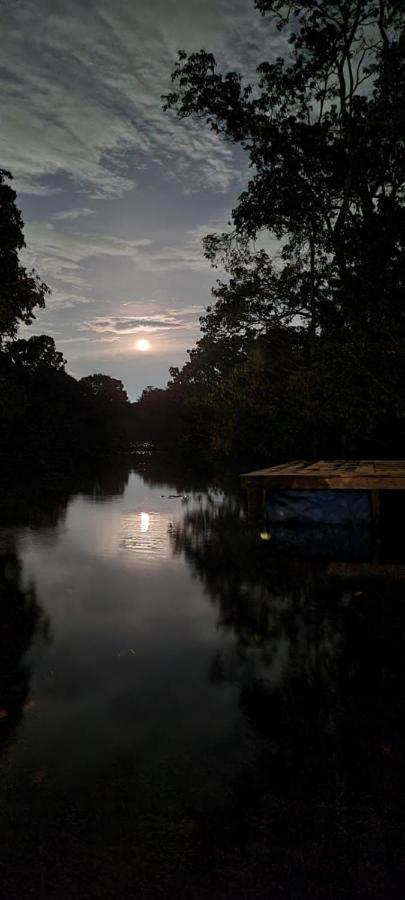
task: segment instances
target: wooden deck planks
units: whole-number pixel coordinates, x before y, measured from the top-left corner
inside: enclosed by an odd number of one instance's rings
[[[308,462],[297,460],[292,462],[247,473],[241,476],[243,483],[247,486],[254,486],[271,487],[275,489],[301,489],[305,490],[328,489],[345,489],[378,491],[383,490],[405,490],[405,460],[339,460]]]

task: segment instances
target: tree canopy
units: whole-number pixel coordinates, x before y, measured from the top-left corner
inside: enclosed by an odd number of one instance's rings
[[[101,374],[91,375],[79,381],[65,372],[65,360],[62,353],[56,349],[54,339],[48,335],[34,335],[27,339],[17,336],[20,324],[28,325],[33,321],[35,307],[43,308],[49,289],[39,279],[35,272],[26,272],[18,256],[25,245],[21,215],[16,204],[16,195],[9,183],[12,175],[0,169],[0,467],[4,478],[20,464],[26,473],[62,466],[65,472],[79,463],[88,464],[113,452],[128,448],[134,438],[133,410],[121,381]]]
[[[80,379],[80,384],[84,391],[95,398],[111,403],[124,403],[128,402],[128,396],[121,380],[100,373],[96,373]]]
[[[240,71],[221,72],[213,55],[205,50],[189,54],[181,50],[172,77],[173,89],[164,99],[164,106],[182,118],[195,117],[229,142],[241,145],[250,160],[251,176],[232,213],[231,229],[222,234],[208,235],[204,243],[207,257],[226,272],[213,289],[214,300],[201,321],[203,336],[185,367],[186,373],[198,358],[199,372],[218,343],[229,350],[225,378],[208,394],[221,424],[237,419],[232,435],[253,415],[256,435],[266,433],[266,442],[275,448],[282,431],[314,453],[342,431],[342,452],[378,447],[388,423],[396,437],[403,432],[405,411],[401,399],[405,385],[405,153],[405,4],[388,0],[353,0],[286,3],[256,0],[256,7],[285,38],[285,54],[258,64],[255,79],[247,81]],[[287,354],[286,364],[281,364],[280,345]]]
[[[40,368],[50,368],[57,371],[63,371],[66,363],[62,353],[56,350],[54,339],[47,335],[41,335],[37,336],[32,336],[29,340],[19,339],[11,342],[6,345],[6,350],[9,356],[15,365],[25,367],[34,371]]]
[[[16,205],[16,194],[8,182],[13,178],[6,170],[0,169],[0,344],[4,337],[15,337],[19,324],[29,325],[35,317],[34,312],[35,307],[43,308],[49,289],[40,279],[34,270],[28,271],[21,263],[19,259],[19,253],[25,246],[21,214]]]
[[[257,0],[256,5],[287,38],[289,54],[258,65],[256,82],[247,84],[239,72],[220,73],[213,55],[204,51],[188,55],[181,51],[172,77],[176,89],[166,97],[166,107],[175,109],[180,118],[195,115],[206,120],[210,127],[232,142],[240,143],[249,155],[253,174],[233,213],[233,233],[209,238],[205,246],[212,260],[228,252],[228,264],[235,265],[232,250],[237,239],[255,238],[264,228],[283,242],[282,259],[288,268],[275,274],[267,261],[267,276],[272,278],[273,309],[280,313],[301,314],[313,327],[327,328],[361,318],[362,324],[369,319],[370,306],[383,317],[390,286],[394,277],[396,300],[403,285],[404,185],[405,164],[403,151],[405,100],[404,58],[405,26],[403,3],[354,1],[283,4]],[[263,271],[263,253],[256,260],[259,272]],[[290,302],[286,304],[285,286]]]

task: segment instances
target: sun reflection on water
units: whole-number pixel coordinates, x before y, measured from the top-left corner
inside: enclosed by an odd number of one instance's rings
[[[150,522],[150,517],[149,513],[141,512],[140,517],[140,529],[143,533],[149,530]]]
[[[171,551],[169,533],[172,526],[172,520],[170,514],[162,511],[145,512],[137,512],[127,513],[123,520],[119,541],[120,550],[129,551],[146,560],[168,559],[171,555]]]

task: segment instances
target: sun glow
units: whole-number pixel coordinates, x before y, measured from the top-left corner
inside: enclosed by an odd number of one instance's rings
[[[150,341],[144,338],[141,338],[136,341],[134,346],[136,350],[143,352],[146,352],[150,350]]]

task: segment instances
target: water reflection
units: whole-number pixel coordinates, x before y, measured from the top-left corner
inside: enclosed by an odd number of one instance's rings
[[[56,477],[43,483],[34,481],[2,484],[0,510],[0,615],[0,752],[25,712],[31,709],[34,702],[30,696],[31,667],[30,653],[35,645],[44,647],[50,643],[52,631],[50,618],[43,610],[38,600],[36,587],[32,579],[25,577],[21,560],[21,549],[27,534],[39,534],[45,550],[57,545],[60,538],[60,526],[65,521],[68,507],[75,494],[82,493],[96,501],[122,495],[126,487],[131,469],[127,466],[115,464],[90,475],[83,472],[73,483]],[[19,526],[17,531],[12,526]]]
[[[31,708],[30,691],[30,666],[27,660],[27,653],[36,639],[46,643],[50,640],[49,620],[44,614],[37,600],[34,584],[24,582],[21,564],[13,535],[6,533],[0,533],[0,750],[3,748],[12,730],[18,725],[24,710]]]
[[[149,530],[150,524],[150,515],[147,513],[142,512],[140,515],[141,520],[140,523],[140,527],[141,531],[145,532]]]
[[[125,514],[122,519],[119,540],[119,550],[129,551],[134,554],[140,559],[154,561],[166,559],[171,557],[169,534],[173,524],[171,515],[164,511],[138,512],[134,511]]]
[[[233,502],[226,501],[219,509],[207,504],[188,512],[172,536],[174,553],[183,553],[216,608],[218,628],[233,639],[213,655],[209,678],[220,690],[226,683],[239,686],[239,705],[249,723],[264,739],[259,767],[234,784],[234,813],[223,823],[254,864],[259,853],[261,873],[281,881],[289,896],[399,896],[395,886],[402,876],[402,864],[395,849],[403,826],[405,779],[405,567],[368,564],[351,565],[339,562],[342,551],[350,558],[366,559],[370,535],[359,535],[359,541],[348,548],[348,533],[340,535],[335,548],[337,564],[323,563],[324,541],[318,554],[311,544],[311,530],[280,535],[270,551],[257,530],[247,531],[245,518]],[[277,846],[277,858],[264,858],[265,847]],[[253,890],[249,878],[245,890]],[[362,884],[356,876],[362,870]]]
[[[132,467],[126,462],[115,461],[105,465],[96,471],[78,471],[74,477],[71,474],[65,478],[58,474],[43,480],[36,480],[32,473],[25,473],[15,482],[9,481],[1,484],[0,517],[0,525],[22,525],[40,529],[48,528],[52,529],[64,520],[67,508],[73,497],[80,494],[95,502],[107,501],[122,496],[128,483]]]
[[[399,541],[388,559],[369,535],[329,534],[325,535],[272,532],[269,542],[260,539],[260,527],[250,528],[239,495],[204,486],[199,478],[164,475],[161,462],[159,470],[105,472],[56,493],[54,506],[46,496],[42,513],[39,492],[34,522],[29,511],[32,494],[19,503],[18,524],[4,532],[0,563],[0,711],[4,740],[18,722],[2,763],[0,826],[5,835],[0,871],[5,877],[4,897],[42,900],[114,897],[170,898],[179,896],[286,900],[342,900],[402,897],[405,770],[405,558]],[[32,693],[38,704],[35,715],[22,715]],[[35,654],[39,639],[46,649]]]
[[[115,461],[115,464],[106,465],[96,473],[88,476],[83,485],[83,494],[96,502],[105,502],[123,495],[129,480],[131,468],[125,461],[121,462]]]

